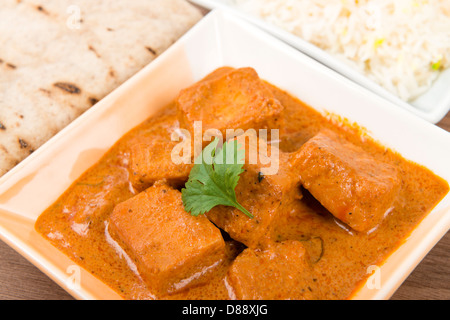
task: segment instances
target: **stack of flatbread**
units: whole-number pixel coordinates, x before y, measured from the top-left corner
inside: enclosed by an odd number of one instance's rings
[[[150,62],[167,48],[199,20],[202,16],[199,10],[183,0],[1,0],[0,11],[0,177],[73,120]]]

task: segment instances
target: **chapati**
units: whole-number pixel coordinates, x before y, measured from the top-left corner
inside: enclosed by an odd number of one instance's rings
[[[46,0],[2,0],[0,11],[0,105],[0,177],[8,171],[72,121],[158,56],[199,20],[202,16],[199,10],[184,0]]]

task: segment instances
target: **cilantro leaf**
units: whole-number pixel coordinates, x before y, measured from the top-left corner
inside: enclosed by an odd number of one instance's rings
[[[194,166],[190,173],[189,179],[182,191],[182,198],[185,210],[195,216],[206,213],[214,207],[218,205],[233,206],[251,218],[254,216],[239,204],[236,198],[235,190],[241,174],[244,170],[242,169],[245,157],[245,151],[235,139],[224,143],[222,148],[217,150],[219,140],[215,139],[212,143],[205,147],[198,159],[196,159]]]

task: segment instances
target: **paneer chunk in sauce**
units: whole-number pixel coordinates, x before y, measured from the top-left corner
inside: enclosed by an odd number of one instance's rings
[[[448,192],[448,183],[425,168],[409,161],[369,139],[361,140],[357,129],[336,124],[289,94],[262,80],[254,69],[222,67],[182,92],[166,108],[127,134],[111,148],[99,162],[87,171],[50,207],[36,220],[36,230],[67,255],[127,299],[349,299],[367,276],[367,267],[384,261]],[[267,167],[260,162],[246,162],[235,191],[238,201],[254,215],[252,219],[232,207],[218,206],[203,215],[195,217],[184,210],[180,190],[188,178],[193,163],[174,164],[170,156],[176,142],[171,139],[174,132],[185,130],[194,135],[194,121],[202,121],[202,135],[209,129],[215,129],[225,137],[227,129],[279,129],[281,145],[270,150],[277,153],[275,174],[267,174]],[[272,146],[275,142],[270,136],[263,144]]]

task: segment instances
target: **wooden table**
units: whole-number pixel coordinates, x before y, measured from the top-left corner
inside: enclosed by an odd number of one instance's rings
[[[56,299],[62,300],[72,299],[72,297],[25,259],[0,240],[0,299],[41,299],[39,300]],[[391,299],[404,299],[423,300],[427,299],[442,300],[450,300],[450,233],[447,233],[419,265],[394,295]],[[437,125],[450,132],[450,113]]]

